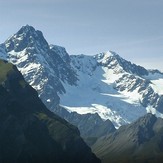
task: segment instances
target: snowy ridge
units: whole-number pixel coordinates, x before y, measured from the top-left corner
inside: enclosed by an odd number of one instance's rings
[[[57,94],[59,92],[64,94],[65,90],[61,82],[61,81],[66,82],[73,85],[76,81],[76,75],[71,67],[68,62],[64,60],[66,55],[69,57],[65,49],[58,46],[50,46],[44,38],[42,32],[34,29],[33,27],[27,25],[22,27],[17,33],[12,36],[3,44],[1,44],[0,48],[2,52],[1,57],[16,65],[23,75],[25,79],[31,86],[37,90],[39,96],[47,107],[52,110],[55,106],[59,104],[59,98]]]
[[[122,72],[126,72],[136,75],[140,76],[147,75],[148,75],[148,70],[145,69],[145,68],[135,64],[133,64],[130,62],[124,59],[114,52],[110,51],[106,52],[104,52],[96,55],[95,57],[96,57],[100,65],[113,69],[118,73],[118,71],[119,69],[119,73]],[[115,70],[117,69],[118,67],[118,70]]]
[[[150,78],[150,74],[147,70],[140,66],[137,67],[133,64],[125,60],[120,57],[115,53],[110,52],[106,52],[93,56],[86,56],[82,55],[76,56],[70,56],[72,65],[76,71],[78,78],[77,86],[64,85],[65,91],[66,89],[66,94],[60,95],[61,101],[61,105],[67,108],[70,112],[74,111],[80,114],[91,113],[98,113],[104,120],[109,119],[113,122],[117,128],[123,124],[129,123],[149,112],[156,114],[161,117],[163,117],[157,110],[161,111],[162,105],[158,102],[163,100],[152,87],[152,83],[149,78]],[[127,71],[123,68],[128,67]],[[160,84],[160,85],[163,90],[163,85]],[[159,74],[155,73],[154,75],[156,76]],[[132,66],[137,68],[135,70]]]
[[[22,27],[19,31],[8,39],[5,43],[0,45],[0,58],[7,60],[16,65],[30,85],[37,90],[39,96],[47,107],[54,112],[59,105],[60,105],[66,108],[70,112],[76,112],[80,114],[92,113],[93,114],[98,113],[103,120],[110,119],[117,128],[122,125],[133,121],[148,112],[151,112],[163,118],[163,74],[157,70],[148,70],[142,67],[127,61],[114,52],[110,51],[91,56],[83,55],[77,55],[69,56],[64,47],[53,45],[49,45],[43,36],[42,32],[34,29],[33,27],[27,25]]]

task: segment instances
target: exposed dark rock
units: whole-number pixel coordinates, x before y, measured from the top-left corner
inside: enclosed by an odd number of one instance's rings
[[[65,109],[61,107],[55,109],[55,113],[63,118],[72,124],[76,126],[77,126],[80,131],[82,137],[87,139],[94,138],[98,138],[102,136],[106,135],[116,130],[114,126],[110,120],[103,121],[100,116],[96,113],[97,114],[93,114],[87,113],[89,114],[83,114],[81,115],[75,112],[69,112]]]
[[[30,86],[25,82],[22,76],[18,71],[16,67],[9,63],[0,60],[0,163],[20,163],[24,162],[35,163],[41,162],[39,163],[77,163],[75,162],[84,163],[100,163],[99,159],[91,152],[91,150],[85,143],[80,136],[78,129],[48,110],[38,97],[37,92]]]
[[[137,163],[138,162],[144,163],[145,162],[149,163],[154,163],[158,162],[161,163],[163,160],[163,120],[159,118],[156,118],[154,115],[150,114],[144,115],[146,116],[140,118],[135,122],[129,125],[123,126],[113,133],[108,135],[108,136],[103,137],[96,141],[92,148],[93,150],[101,159],[103,163],[114,162],[114,163],[125,162],[133,163],[133,162]]]

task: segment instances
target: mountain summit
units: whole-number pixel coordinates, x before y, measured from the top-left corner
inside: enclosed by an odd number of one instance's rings
[[[147,71],[144,67],[136,65],[137,64],[132,64],[132,63],[126,60],[121,57],[116,53],[112,51],[109,51],[105,53],[101,53],[97,55],[97,57],[99,61],[100,64],[104,66],[109,66],[109,68],[114,69],[119,66],[120,68],[121,66],[121,72],[123,69],[123,71],[134,74],[140,76],[148,75],[149,74],[148,69]]]
[[[32,26],[26,25],[21,28],[17,33],[12,36],[7,40],[1,46],[3,53],[3,58],[11,62],[17,66],[24,76],[26,81],[28,81],[30,85],[38,91],[40,97],[50,110],[55,107],[59,104],[59,97],[57,94],[58,92],[62,93],[66,92],[62,84],[62,81],[65,81],[70,84],[75,84],[77,79],[75,73],[71,67],[69,63],[69,57],[67,53],[64,48],[57,46],[53,46],[48,44],[43,35],[41,31],[35,30]],[[4,52],[3,48],[5,49]]]
[[[15,52],[19,52],[24,50],[26,48],[31,48],[29,47],[37,48],[37,50],[42,49],[45,51],[47,51],[49,47],[47,41],[45,40],[43,35],[41,31],[35,30],[32,26],[26,25],[27,26],[23,26],[17,33],[12,36],[5,42],[7,51],[11,51],[14,50]]]
[[[79,117],[86,114],[93,115],[97,113],[103,121],[110,120],[117,128],[124,124],[131,123],[148,112],[152,112],[158,116],[163,117],[163,75],[161,72],[148,70],[141,66],[132,63],[124,59],[114,52],[104,52],[93,56],[81,55],[69,55],[63,47],[48,44],[41,32],[30,26],[23,26],[17,33],[12,36],[4,43],[0,45],[0,57],[16,65],[23,75],[25,79],[38,93],[43,102],[47,107],[47,108],[65,118],[71,122],[76,122],[76,125],[81,129],[84,123],[85,122],[80,122]],[[76,112],[74,119],[71,120],[73,112]],[[62,109],[66,109],[66,115],[62,112]],[[96,125],[96,119],[92,124]]]
[[[123,124],[129,123],[133,121],[142,116],[148,112],[151,112],[159,116],[163,117],[162,112],[163,114],[163,92],[161,91],[163,88],[161,85],[163,84],[163,74],[158,71],[152,72],[142,67],[132,63],[122,58],[114,52],[107,52],[105,53],[101,53],[93,56],[79,55],[70,56],[71,60],[71,64],[78,76],[77,86],[69,86],[65,84],[64,86],[66,89],[66,93],[60,96],[61,100],[61,104],[71,111],[75,111],[81,114],[86,113],[97,113],[104,119],[110,119],[114,124],[117,128]],[[72,98],[76,100],[71,101]]]

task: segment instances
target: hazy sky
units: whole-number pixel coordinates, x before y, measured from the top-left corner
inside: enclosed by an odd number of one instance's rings
[[[0,42],[4,42],[9,36],[17,32],[21,26],[28,24],[33,26],[37,29],[41,30],[49,43],[65,46],[69,54],[97,54],[95,53],[111,50],[116,52],[122,57],[138,64],[144,65],[148,68],[160,68],[163,72],[163,0],[0,0]]]

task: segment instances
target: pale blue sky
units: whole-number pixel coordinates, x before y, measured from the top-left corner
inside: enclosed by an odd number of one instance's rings
[[[0,42],[5,41],[9,36],[18,31],[21,26],[28,24],[33,26],[43,32],[45,37],[49,43],[60,45],[65,47],[70,54],[95,54],[99,52],[111,50],[116,52],[121,56],[131,61],[145,66],[148,68],[158,68],[163,71],[162,61],[163,63],[163,0],[27,0],[0,0]]]

